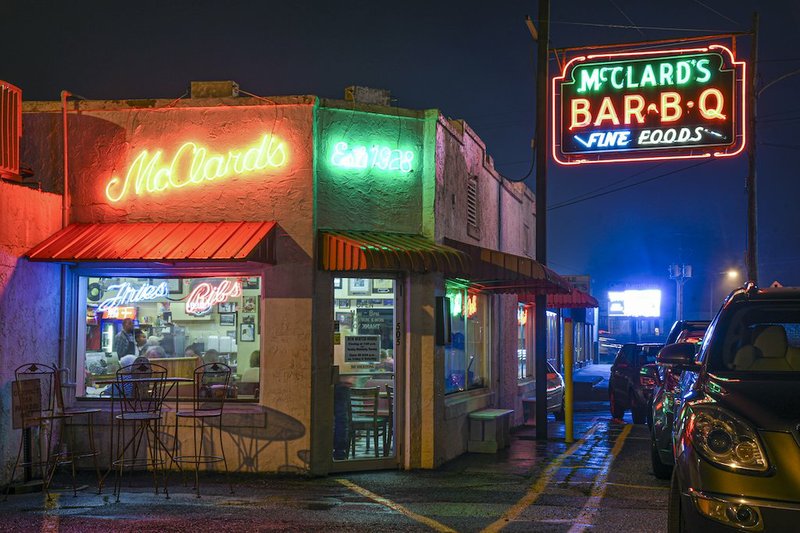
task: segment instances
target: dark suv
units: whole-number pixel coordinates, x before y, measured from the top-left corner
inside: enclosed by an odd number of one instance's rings
[[[669,479],[672,471],[673,461],[672,439],[673,423],[675,411],[680,404],[681,395],[679,386],[681,370],[659,359],[660,352],[656,359],[657,364],[658,384],[653,393],[651,412],[648,420],[651,436],[651,461],[654,474],[660,479]],[[667,338],[667,346],[675,343],[686,342],[694,344],[698,349],[709,325],[710,321],[676,321]]]
[[[627,409],[630,409],[634,423],[641,424],[646,422],[653,391],[658,382],[658,377],[654,367],[642,368],[656,362],[656,355],[664,344],[646,343],[630,343],[622,345],[611,367],[609,386],[609,397],[611,414],[616,419],[621,419]]]
[[[680,387],[685,393],[675,418],[673,445],[675,463],[669,499],[669,524],[672,531],[796,531],[800,518],[800,361],[800,288],[761,289],[749,284],[730,295],[709,328],[696,359],[694,346],[689,343],[678,343],[665,347],[659,356],[662,361],[683,369]]]

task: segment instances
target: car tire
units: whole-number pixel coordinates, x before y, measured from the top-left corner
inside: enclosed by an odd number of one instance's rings
[[[661,460],[657,447],[655,437],[651,434],[651,461],[653,472],[656,478],[664,480],[670,480],[673,469],[672,465],[664,464]]]
[[[634,424],[645,424],[647,420],[647,416],[646,407],[638,405],[631,390],[629,397],[629,403]]]
[[[683,533],[687,531],[684,521],[681,496],[680,492],[679,483],[677,477],[677,469],[673,469],[671,480],[668,504],[668,520],[667,524],[669,533]]]
[[[560,408],[560,409],[554,412],[554,416],[555,420],[560,421],[564,421],[565,419],[565,408],[563,402]]]
[[[626,408],[624,405],[620,405],[619,401],[616,397],[612,389],[609,394],[610,410],[613,418],[621,420],[624,416]]]

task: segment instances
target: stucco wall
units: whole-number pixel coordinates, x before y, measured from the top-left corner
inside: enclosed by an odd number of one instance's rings
[[[12,430],[11,415],[11,384],[14,379],[14,370],[24,363],[36,361],[52,364],[58,364],[59,286],[60,274],[58,265],[43,263],[32,263],[23,258],[24,253],[60,228],[61,216],[61,196],[41,192],[22,186],[0,181],[0,436],[0,486],[8,481],[19,444],[21,430]]]
[[[452,121],[440,116],[438,120],[436,151],[436,181],[437,185],[435,205],[437,239],[448,238],[475,245],[519,255],[533,257],[535,249],[535,202],[533,194],[524,184],[507,181],[494,169],[493,161],[480,137],[464,121]],[[441,462],[452,458],[466,451],[468,436],[468,413],[487,407],[501,407],[515,410],[511,423],[518,423],[522,421],[521,404],[517,384],[517,301],[515,295],[493,295],[491,388],[454,394],[446,397],[443,408],[437,411],[437,460]],[[478,196],[478,233],[467,231],[467,184],[472,177],[477,178]]]
[[[314,97],[284,97],[267,100],[244,98],[134,102],[80,102],[78,111],[71,105],[69,120],[69,149],[71,222],[119,222],[277,220],[276,251],[277,264],[265,268],[265,287],[259,316],[262,326],[261,405],[269,411],[254,409],[251,417],[246,406],[228,417],[231,425],[250,429],[232,430],[227,440],[233,453],[243,454],[238,438],[245,434],[254,439],[253,456],[242,455],[244,470],[306,469],[310,444],[312,357],[312,308],[315,244],[313,173],[313,143]],[[52,130],[61,122],[52,118],[61,111],[57,103],[26,103],[25,116],[26,158],[38,161],[38,168],[56,168],[60,150],[52,142],[61,138]],[[206,161],[217,155],[223,164],[236,151],[243,162],[249,150],[275,155],[270,164],[242,166],[243,172],[219,172],[217,178],[191,181],[193,154],[204,148]],[[140,156],[149,162],[160,149],[161,155],[151,170],[168,169],[182,146],[186,155],[173,166],[174,186],[164,177],[153,182],[155,191],[121,187],[131,167]],[[292,426],[293,439],[282,445],[267,445],[273,440],[276,421]],[[265,136],[275,141],[268,149],[258,151]],[[231,160],[228,169],[236,167],[236,160]]]
[[[423,181],[426,167],[424,144],[425,113],[364,105],[355,110],[350,102],[324,101],[318,112],[317,168],[318,184],[318,226],[322,228],[420,233],[422,228]],[[364,160],[348,161],[354,149],[366,148]]]

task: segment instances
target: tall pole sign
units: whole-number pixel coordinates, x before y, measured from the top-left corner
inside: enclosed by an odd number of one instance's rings
[[[553,158],[562,165],[652,160],[732,157],[742,152],[746,144],[745,95],[745,63],[737,60],[730,48],[717,44],[687,48],[586,54],[574,57],[565,63],[560,74],[552,79],[551,120],[551,145]]]

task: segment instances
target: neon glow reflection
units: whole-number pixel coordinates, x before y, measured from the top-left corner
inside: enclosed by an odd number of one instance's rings
[[[288,161],[286,144],[280,138],[265,133],[254,145],[240,149],[233,149],[225,153],[215,153],[195,142],[185,142],[178,148],[168,164],[163,159],[163,150],[158,150],[152,154],[145,150],[141,151],[132,162],[124,179],[113,175],[105,187],[106,196],[110,202],[119,202],[129,194],[141,195],[145,193],[156,193],[171,189],[179,189],[189,185],[199,185],[209,181],[219,180],[273,168],[283,167]]]

